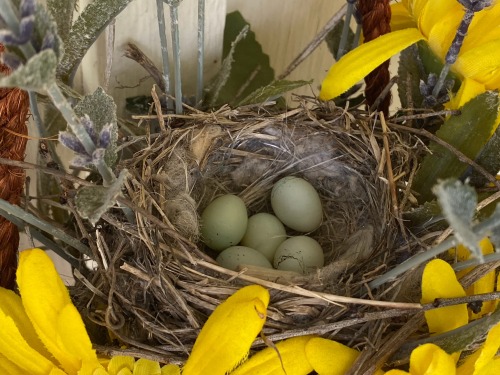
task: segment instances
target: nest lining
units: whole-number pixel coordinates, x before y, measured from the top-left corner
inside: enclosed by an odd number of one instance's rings
[[[167,132],[151,138],[144,148],[122,164],[132,175],[126,186],[128,197],[120,202],[134,207],[137,217],[137,226],[124,222],[116,212],[109,212],[104,216],[101,230],[92,235],[91,246],[100,264],[74,292],[77,303],[93,323],[107,328],[119,341],[178,362],[183,361],[208,315],[222,301],[242,285],[257,281],[270,288],[271,302],[264,333],[272,338],[319,332],[353,346],[363,346],[368,338],[375,344],[392,325],[388,323],[362,323],[335,328],[335,324],[368,310],[367,306],[334,304],[315,296],[314,292],[367,298],[365,283],[385,269],[395,258],[394,249],[400,246],[402,239],[396,218],[393,214],[389,183],[386,174],[381,130],[376,129],[366,113],[355,115],[336,109],[298,107],[294,110],[276,114],[248,109],[230,110],[225,108],[213,113],[194,112],[183,119],[181,128],[173,119]],[[274,182],[287,175],[297,175],[311,182],[319,192],[323,204],[324,220],[320,228],[311,234],[324,248],[327,266],[313,274],[302,276],[278,272],[268,275],[257,269],[244,269],[239,276],[214,264],[214,253],[205,247],[199,237],[199,215],[207,204],[220,194],[231,193],[239,195],[246,203],[249,213],[270,212],[269,194]],[[391,158],[395,177],[409,175],[411,153],[407,135],[392,133],[388,136],[391,146]],[[109,346],[109,338],[101,335],[103,330],[95,330],[93,340]],[[312,292],[299,294],[291,291],[290,284]]]

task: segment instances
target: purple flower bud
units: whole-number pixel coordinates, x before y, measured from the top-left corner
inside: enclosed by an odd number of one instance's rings
[[[81,143],[76,136],[69,132],[65,131],[59,133],[59,142],[76,153],[80,155],[87,155],[85,149]]]
[[[22,18],[19,25],[19,34],[18,36],[19,40],[18,44],[24,44],[31,40],[34,28],[35,17],[34,15],[30,15],[30,16]]]
[[[97,145],[98,139],[97,133],[96,133],[94,124],[87,114],[84,115],[84,116],[80,118],[80,122],[92,140],[95,145]]]
[[[35,0],[22,0],[20,6],[20,12],[21,18],[23,18],[34,15],[36,7],[36,3]]]
[[[88,156],[78,155],[74,157],[71,162],[71,165],[78,167],[86,167],[92,164],[92,159]]]
[[[21,60],[14,54],[8,52],[4,52],[1,57],[1,62],[6,65],[13,71],[20,67],[22,65],[23,65]]]
[[[104,159],[106,150],[103,148],[97,148],[92,154],[92,163],[95,165],[97,165],[104,162]]]
[[[48,49],[54,49],[56,44],[56,40],[54,34],[49,32],[47,32],[43,39],[41,49],[41,51]]]
[[[98,146],[102,148],[107,148],[111,142],[111,137],[112,125],[110,124],[106,124],[102,129],[99,135]]]
[[[469,10],[473,12],[477,12],[482,10],[487,7],[488,7],[492,4],[492,0],[458,0],[458,2],[462,5],[468,10]]]

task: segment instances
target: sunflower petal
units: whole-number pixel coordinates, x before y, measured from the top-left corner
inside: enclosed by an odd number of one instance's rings
[[[180,368],[176,365],[172,364],[168,364],[168,365],[163,366],[161,370],[161,375],[181,375],[181,372]]]
[[[358,351],[334,341],[322,338],[316,337],[310,340],[306,345],[306,355],[314,370],[320,375],[342,375],[346,373],[359,355]]]
[[[68,373],[76,373],[80,368],[82,359],[98,361],[85,329],[82,319],[72,304],[68,291],[64,285],[51,260],[45,252],[39,249],[33,249],[21,252],[19,266],[17,273],[17,280],[25,310],[42,342]],[[63,321],[66,326],[61,326]]]
[[[30,346],[22,336],[20,332],[12,318],[4,314],[2,310],[0,310],[0,327],[2,327],[2,333],[0,336],[0,356],[5,358],[12,363],[15,364],[23,370],[25,374],[36,375],[45,375],[49,373],[53,367],[57,367],[51,361],[32,348]]]
[[[269,347],[258,352],[234,371],[230,375],[252,375],[256,374],[263,375],[269,375],[285,373],[288,375],[306,375],[313,371],[313,367],[310,364],[306,355],[305,348],[312,336],[301,336],[282,341],[276,344],[276,348]]]
[[[134,368],[135,359],[133,357],[129,356],[113,356],[107,365],[107,370],[109,374],[110,375],[117,375],[122,369],[126,368],[132,371]]]
[[[251,344],[264,325],[269,301],[269,292],[263,287],[256,285],[251,285],[240,289],[217,307],[204,325],[194,345],[191,353],[182,371],[183,375],[195,375],[200,374],[223,375],[237,366],[247,356]]]
[[[320,100],[329,100],[335,98],[345,92],[385,61],[402,50],[424,38],[422,34],[414,28],[392,32],[379,37],[356,48],[342,57],[339,61],[332,66],[329,71],[323,82],[319,96]]]
[[[454,375],[456,372],[455,362],[454,358],[438,346],[433,344],[424,344],[414,349],[410,357],[410,374],[415,375],[426,375],[430,374],[443,375]]]
[[[0,288],[0,299],[1,303],[0,308],[5,314],[13,319],[23,338],[28,342],[31,347],[42,355],[47,358],[51,358],[51,356],[40,340],[35,331],[31,322],[26,314],[20,297],[10,290]]]
[[[417,24],[414,18],[409,14],[408,10],[404,4],[400,3],[392,3],[391,6],[391,16],[390,25],[392,31],[401,30],[409,28],[416,28]]]
[[[457,370],[457,375],[484,375],[488,373],[489,368],[495,366],[497,369],[498,363],[494,364],[494,358],[500,347],[500,324],[498,324],[491,329],[490,330],[483,346],[471,355],[467,357]],[[491,372],[490,375],[496,374],[496,372]]]
[[[454,271],[448,263],[440,259],[436,259],[429,262],[425,268],[422,277],[422,297],[421,301],[423,304],[432,302],[437,298],[465,297],[465,292],[457,279]],[[450,306],[439,308],[425,312],[425,316],[429,329],[430,333],[441,333],[449,331],[464,325],[468,323],[468,313],[466,303],[460,305]]]
[[[161,370],[160,366],[158,362],[142,358],[139,358],[135,363],[133,371],[133,375],[161,375]]]
[[[460,108],[472,99],[486,91],[486,89],[484,85],[474,80],[469,78],[465,78],[462,82],[459,90],[455,96],[444,106],[448,109],[458,109]]]
[[[494,40],[489,42],[481,44],[460,54],[452,68],[466,78],[470,78],[484,84],[487,89],[497,89],[500,85],[500,40]]]

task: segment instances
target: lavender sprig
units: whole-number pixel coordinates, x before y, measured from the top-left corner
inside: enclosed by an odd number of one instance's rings
[[[465,13],[458,28],[455,36],[451,44],[445,57],[445,64],[442,69],[438,80],[433,90],[432,95],[437,98],[441,90],[452,65],[456,62],[459,53],[471,23],[475,14],[480,11],[491,5],[492,0],[458,0],[465,8]]]

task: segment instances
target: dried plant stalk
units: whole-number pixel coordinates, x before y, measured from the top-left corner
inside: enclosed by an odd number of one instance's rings
[[[27,92],[17,88],[0,88],[0,157],[20,161],[24,160],[27,138],[27,128],[26,124],[29,108],[29,100]],[[15,225],[0,216],[0,286],[6,288],[13,289],[15,282],[15,274],[17,266],[17,255],[19,243],[19,236],[18,229]],[[0,198],[12,204],[19,204],[23,188],[25,177],[24,170],[18,167],[0,165]],[[10,74],[10,68],[0,63],[0,75]],[[4,46],[0,44],[0,53],[4,52]]]

